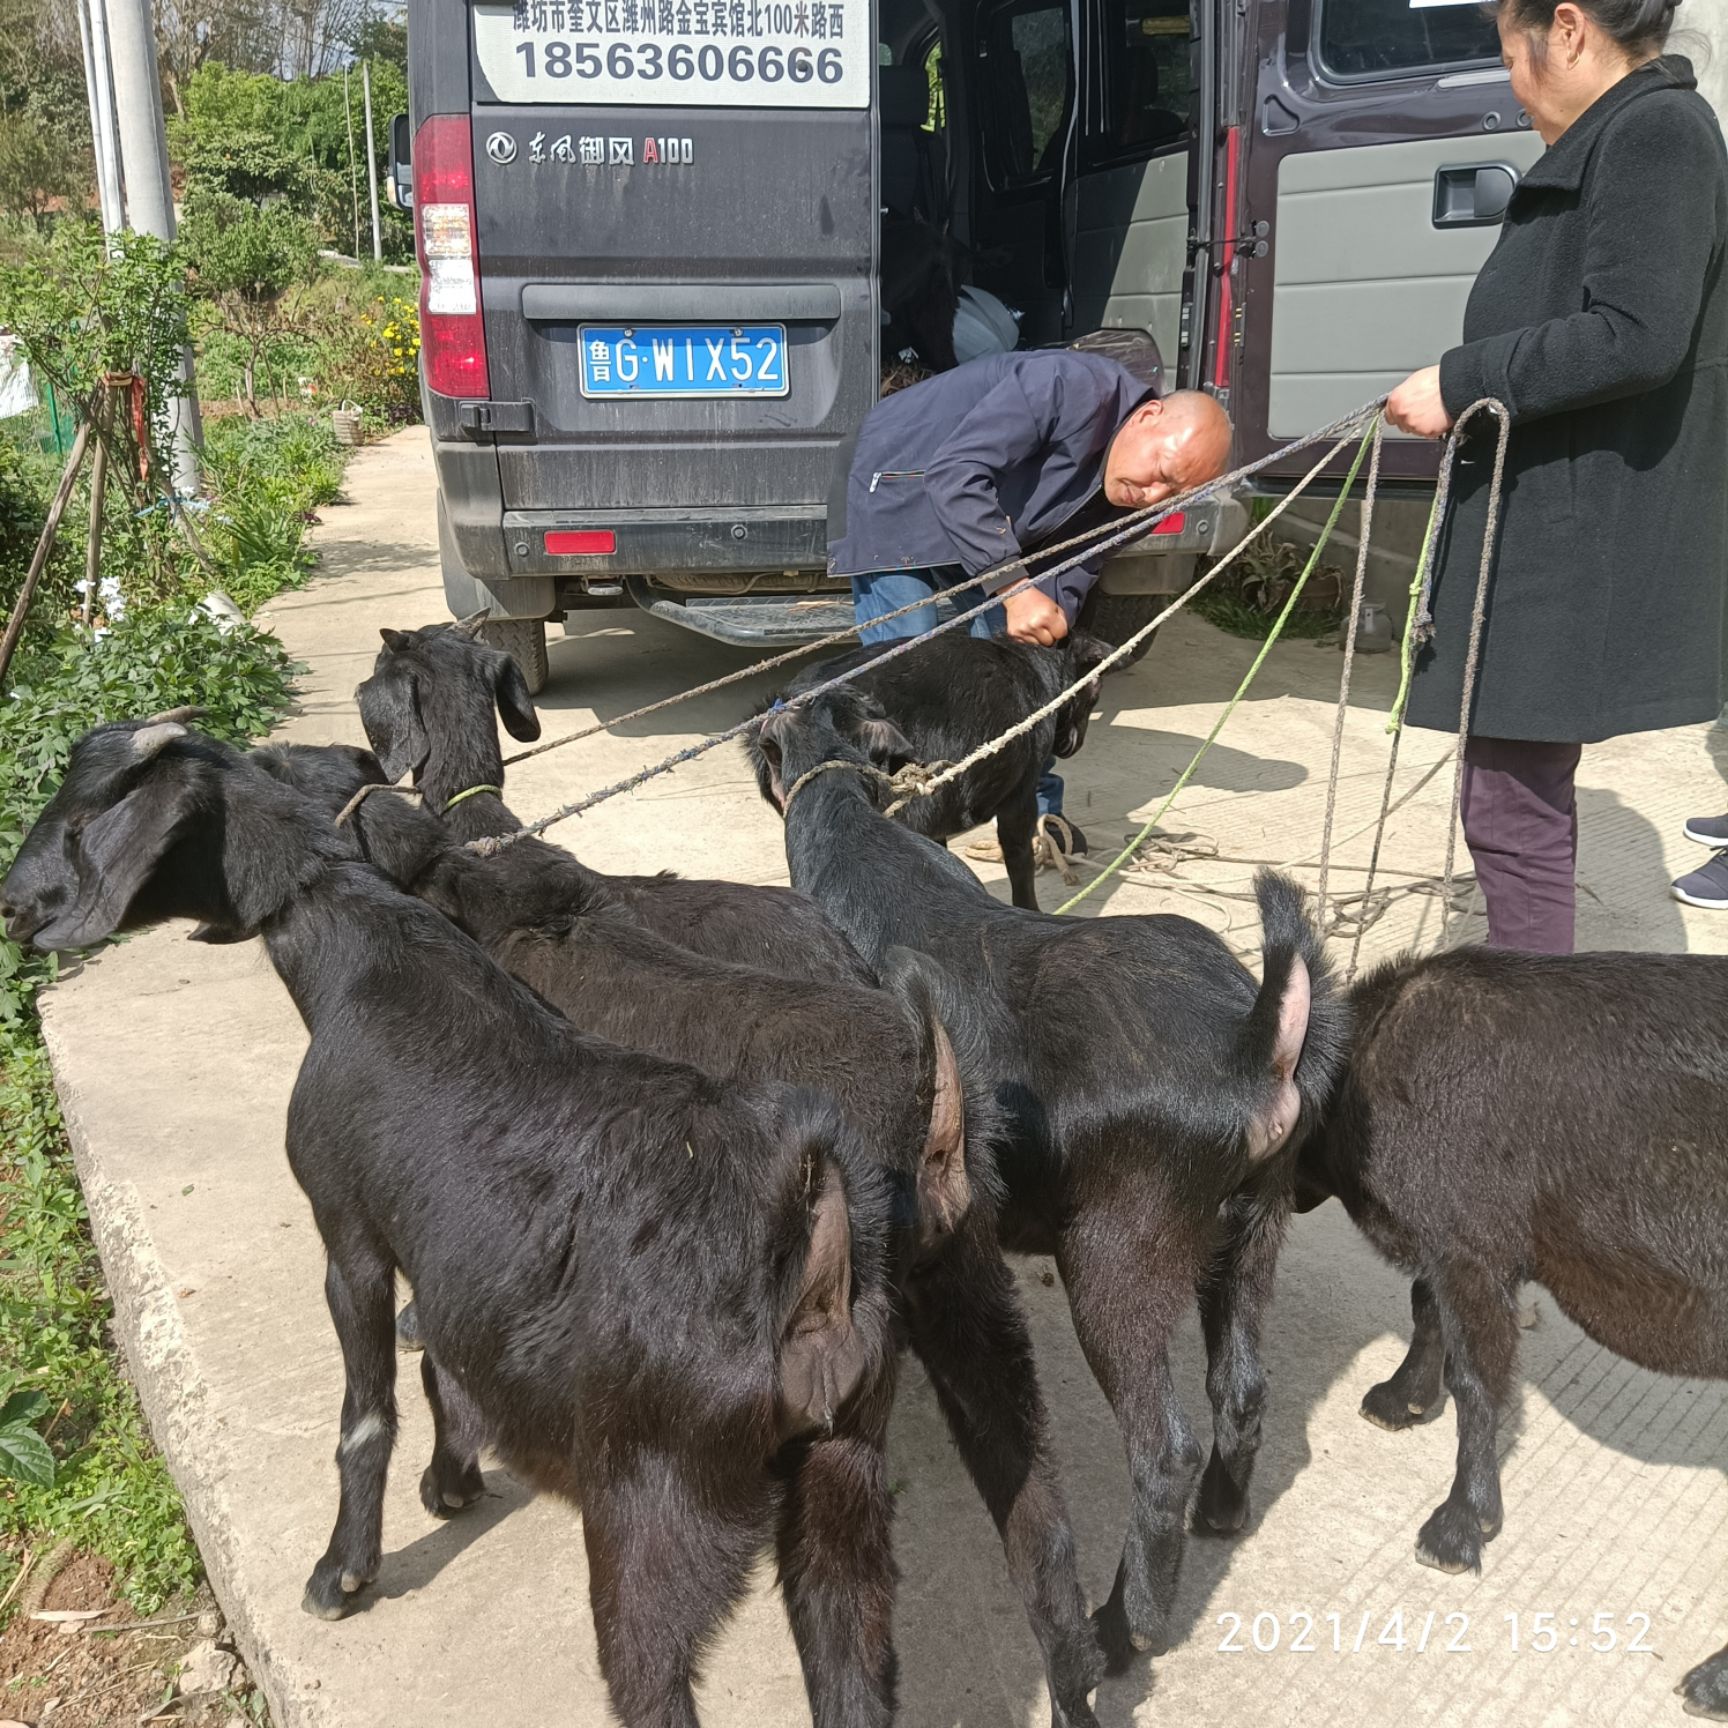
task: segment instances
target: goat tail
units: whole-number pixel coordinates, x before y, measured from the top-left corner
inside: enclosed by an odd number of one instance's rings
[[[1342,1071],[1349,1030],[1349,1010],[1325,951],[1324,940],[1308,908],[1305,892],[1294,880],[1269,869],[1256,874],[1255,890],[1262,923],[1262,982],[1242,1031],[1239,1049],[1248,1076],[1275,1081],[1276,1094],[1251,1135],[1252,1149],[1262,1155],[1289,1141],[1300,1126],[1309,1126],[1324,1107]]]

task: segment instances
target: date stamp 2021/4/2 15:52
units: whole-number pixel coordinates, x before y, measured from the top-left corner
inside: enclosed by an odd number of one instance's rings
[[[1221,1634],[1216,1649],[1224,1654],[1321,1653],[1352,1655],[1386,1652],[1405,1654],[1467,1654],[1494,1649],[1541,1655],[1565,1650],[1657,1655],[1649,1640],[1653,1616],[1644,1612],[1578,1614],[1546,1611],[1479,1616],[1457,1611],[1413,1613],[1396,1608],[1388,1612],[1365,1611],[1355,1614],[1299,1610],[1248,1614],[1229,1611],[1215,1617]]]

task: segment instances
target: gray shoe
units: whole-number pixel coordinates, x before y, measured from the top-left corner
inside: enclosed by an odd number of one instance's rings
[[[1728,815],[1711,818],[1694,818],[1687,821],[1684,828],[1684,837],[1717,850],[1728,848]]]
[[[1677,900],[1694,907],[1717,910],[1728,910],[1728,852],[1719,851],[1702,867],[1681,877],[1672,884],[1671,892]]]

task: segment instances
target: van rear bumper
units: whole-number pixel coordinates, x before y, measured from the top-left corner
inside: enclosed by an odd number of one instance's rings
[[[825,568],[827,551],[826,509],[818,505],[736,507],[723,511],[711,507],[614,510],[505,511],[502,521],[509,575],[616,580],[619,576],[644,573],[674,578],[685,573],[819,572]],[[560,555],[546,551],[547,534],[574,531],[612,534],[615,548],[611,553]]]

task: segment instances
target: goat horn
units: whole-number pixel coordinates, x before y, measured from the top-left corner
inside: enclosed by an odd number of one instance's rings
[[[477,637],[481,628],[490,617],[490,607],[480,610],[456,623],[454,627],[457,633],[472,638]]]
[[[207,708],[197,705],[187,705],[160,712],[147,717],[140,723],[144,726],[151,726],[169,724],[180,724],[206,716]]]
[[[186,728],[172,719],[142,725],[129,736],[134,760],[140,763],[152,760],[171,742],[187,736]]]

